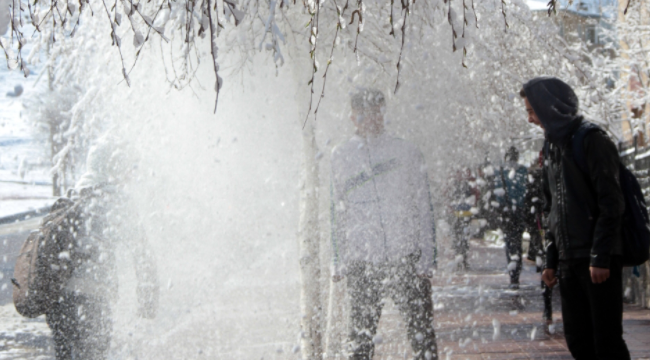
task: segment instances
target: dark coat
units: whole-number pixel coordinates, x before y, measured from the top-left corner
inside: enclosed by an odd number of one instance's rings
[[[619,155],[616,147],[606,134],[599,131],[589,133],[584,139],[583,145],[587,164],[587,171],[583,172],[576,163],[572,151],[572,137],[584,120],[578,111],[578,98],[569,85],[556,78],[536,78],[523,85],[523,90],[545,131],[547,149],[543,169],[543,188],[548,242],[546,267],[556,269],[560,260],[565,262],[580,259],[589,259],[592,267],[609,268],[611,255],[622,255],[620,232],[621,221],[624,210],[624,200],[619,181]]]
[[[584,144],[588,171],[588,175],[582,172],[575,161],[571,149],[570,142],[561,147],[550,143],[543,171],[543,183],[548,245],[546,267],[556,269],[559,261],[590,258],[590,266],[605,268],[609,268],[611,255],[622,255],[620,232],[621,220],[624,209],[624,200],[619,181],[619,157],[616,146],[603,132],[593,132],[585,138]]]

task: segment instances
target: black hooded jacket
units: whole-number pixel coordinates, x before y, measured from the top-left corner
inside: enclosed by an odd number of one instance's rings
[[[597,131],[587,134],[583,144],[588,170],[585,174],[578,166],[574,159],[571,139],[584,120],[578,113],[578,101],[574,91],[566,84],[557,78],[535,78],[524,85],[524,91],[527,99],[544,127],[547,144],[542,177],[548,242],[546,268],[557,269],[558,263],[581,259],[590,259],[590,266],[605,268],[609,268],[611,255],[622,255],[620,235],[621,220],[624,209],[624,200],[619,181],[619,155],[616,147],[605,133]]]

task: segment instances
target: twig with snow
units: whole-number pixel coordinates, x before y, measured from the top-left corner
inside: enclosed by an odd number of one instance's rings
[[[401,62],[405,43],[407,23],[408,17],[410,13],[409,0],[401,0],[402,8],[403,13],[404,11],[403,23],[401,28],[402,34],[402,41],[398,60],[397,65],[397,74],[396,85],[394,91],[395,95],[400,87],[399,79],[402,67]]]
[[[318,32],[318,28],[320,9],[320,0],[309,0],[309,10],[311,17],[311,19],[308,25],[310,26],[310,34],[309,41],[311,45],[310,55],[312,60],[312,76],[308,84],[310,87],[310,95],[309,108],[304,121],[303,126],[303,130],[305,127],[308,119],[311,112],[313,100],[314,88],[314,83],[315,75],[318,69],[318,64],[316,56],[317,42]]]
[[[216,78],[215,88],[216,94],[214,113],[216,113],[219,97],[220,90],[222,85],[222,81],[223,81],[219,75],[219,65],[217,61],[217,56],[218,48],[216,44],[216,32],[215,25],[212,19],[212,11],[211,0],[207,0],[207,12],[209,20],[210,34],[211,49],[211,53],[213,61],[214,70]],[[216,3],[215,5],[215,11],[216,9]]]
[[[325,95],[325,90],[328,71],[333,60],[333,54],[338,36],[340,30],[345,27],[345,23],[343,20],[343,14],[345,10],[348,6],[348,0],[346,0],[345,6],[341,9],[337,4],[336,0],[334,0],[335,5],[337,10],[337,16],[338,20],[330,54],[323,77],[323,85],[320,98],[314,111],[314,120],[316,120],[319,107],[321,102]]]

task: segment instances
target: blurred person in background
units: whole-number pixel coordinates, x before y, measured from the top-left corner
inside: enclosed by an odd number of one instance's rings
[[[116,248],[118,244],[125,245],[133,254],[138,285],[136,291],[139,305],[137,315],[150,319],[155,317],[158,299],[158,286],[155,259],[148,247],[146,235],[131,204],[125,187],[134,169],[134,165],[120,145],[120,140],[105,135],[89,151],[86,164],[86,171],[75,186],[73,200],[83,205],[78,220],[80,224],[74,251],[81,254],[82,261],[75,267],[59,301],[46,314],[46,322],[53,332],[56,360],[103,360],[108,358],[112,330],[111,303],[117,300]]]
[[[436,265],[435,229],[426,168],[422,154],[416,146],[387,134],[384,128],[385,97],[379,90],[361,89],[351,97],[351,119],[358,131],[350,140],[336,147],[332,152],[331,207],[333,257],[333,281],[339,281],[345,277],[350,303],[349,339],[347,348],[351,359],[372,359],[374,351],[374,338],[383,305],[383,298],[390,297],[406,320],[408,337],[412,346],[415,359],[439,359],[433,323],[433,307],[431,295],[431,278]]]
[[[501,211],[501,226],[505,236],[507,267],[510,277],[510,281],[509,288],[514,290],[519,289],[519,279],[522,267],[522,238],[525,227],[525,214],[524,205],[527,183],[527,169],[522,165],[518,164],[519,156],[518,150],[512,145],[507,151],[505,155],[505,164],[496,173],[494,178],[495,184],[494,195]]]

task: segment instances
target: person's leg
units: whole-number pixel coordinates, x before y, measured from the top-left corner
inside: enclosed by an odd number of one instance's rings
[[[504,249],[505,249],[507,265],[508,271],[510,275],[510,265],[512,261],[510,250],[510,239],[507,232],[505,232],[504,235],[505,245]]]
[[[458,262],[457,267],[458,270],[468,270],[468,263],[467,258],[469,246],[468,241],[469,235],[469,231],[468,227],[469,223],[467,218],[461,217],[456,217],[453,227],[454,238],[453,247],[456,257],[461,256],[461,260]]]
[[[54,342],[55,356],[56,360],[72,360],[72,349],[75,325],[73,319],[70,315],[73,311],[69,310],[75,306],[69,302],[71,300],[64,296],[62,301],[55,303],[46,315],[46,321],[50,329],[51,329]]]
[[[504,236],[505,247],[504,247],[506,255],[507,265],[509,273],[510,273],[510,263],[512,262],[511,255],[511,239],[512,225],[510,221],[510,218],[504,216],[503,223],[502,227]]]
[[[519,280],[522,269],[523,256],[522,247],[522,238],[523,230],[520,228],[518,228],[516,233],[515,233],[512,241],[514,254],[517,256],[516,261],[515,271],[511,275],[511,282],[515,284],[519,284]]]
[[[464,218],[462,222],[463,228],[460,246],[461,250],[462,257],[462,264],[463,270],[469,270],[468,261],[469,243],[469,239],[471,235],[470,230],[469,224],[470,224],[469,218]]]
[[[584,272],[581,267],[588,267],[588,259],[562,269],[559,283],[561,295],[562,309],[565,337],[568,347],[573,357],[577,360],[592,360],[596,359],[596,354],[594,348],[593,328],[591,314],[588,292],[586,288],[589,285],[584,282]]]
[[[439,359],[433,321],[434,317],[431,293],[431,284],[429,279],[423,278],[419,278],[416,274],[413,265],[401,269],[393,281],[391,288],[391,296],[393,300],[398,307],[407,325],[407,334],[412,346],[415,360],[428,360]]]
[[[544,303],[543,318],[547,323],[552,321],[552,289],[547,286],[544,282],[545,281],[541,281],[541,287],[543,290],[543,301]]]
[[[376,333],[377,326],[381,312],[381,284],[377,274],[373,271],[372,267],[364,264],[358,264],[360,265],[351,267],[347,277],[348,293],[350,301],[350,322],[349,331],[350,359],[357,360],[369,360],[373,358],[374,348],[373,338]]]
[[[630,355],[623,337],[623,328],[622,323],[623,305],[622,282],[622,267],[619,260],[612,260],[610,267],[610,278],[601,284],[594,284],[589,281],[589,296],[591,311],[591,317],[593,325],[594,346],[597,357],[593,358],[600,360],[630,360]]]
[[[454,251],[455,256],[462,255],[462,243],[463,233],[462,218],[458,217],[455,217],[452,229],[453,235],[453,242],[452,246]]]
[[[522,267],[522,239],[523,227],[514,219],[510,218],[506,223],[505,228],[506,256],[508,264],[508,269],[510,277],[510,283],[513,285],[519,285],[519,278]]]
[[[76,314],[78,327],[77,331],[79,335],[74,348],[75,359],[102,360],[107,359],[109,351],[112,327],[110,307],[107,301],[100,299],[83,296],[78,296],[78,305]]]

